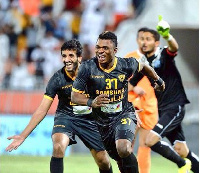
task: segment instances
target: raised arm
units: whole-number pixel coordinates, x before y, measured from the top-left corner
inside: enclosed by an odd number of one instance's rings
[[[14,148],[16,150],[25,140],[29,135],[36,127],[44,118],[46,115],[49,109],[50,108],[53,101],[53,99],[51,100],[49,99],[44,97],[40,105],[32,116],[31,119],[28,124],[25,128],[21,133],[22,134],[12,136],[7,138],[8,140],[13,139],[12,143],[6,148],[6,152],[7,151],[11,152]]]
[[[174,37],[170,34],[170,24],[169,26],[168,22],[164,21],[161,15],[159,15],[159,21],[157,27],[156,27],[159,34],[167,41],[168,45],[168,50],[171,52],[177,52],[179,47],[178,48],[178,44]]]

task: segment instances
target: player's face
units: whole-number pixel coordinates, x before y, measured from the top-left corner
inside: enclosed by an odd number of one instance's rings
[[[62,56],[62,60],[65,66],[65,69],[69,72],[76,71],[76,70],[78,67],[78,58],[76,54],[76,50],[65,50],[61,52]]]
[[[154,40],[156,39],[152,36],[154,35],[149,32],[143,32],[142,36],[141,37],[141,49],[143,53],[148,54],[153,54],[156,50],[156,49],[159,44],[159,42]]]
[[[108,66],[114,62],[116,51],[117,53],[117,48],[115,47],[113,42],[110,40],[106,40],[98,39],[96,45],[95,50],[96,56],[98,59],[98,61],[101,65]]]
[[[142,39],[143,31],[140,31],[138,34],[137,39],[137,43],[140,51],[142,52]]]

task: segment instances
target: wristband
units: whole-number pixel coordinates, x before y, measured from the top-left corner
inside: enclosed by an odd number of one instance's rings
[[[171,41],[173,38],[173,37],[170,33],[168,37],[169,38],[163,38],[167,41]]]
[[[87,102],[87,106],[92,107],[92,105],[93,99],[89,98]]]
[[[159,76],[159,79],[155,81],[159,86],[162,86],[163,85],[163,81]]]

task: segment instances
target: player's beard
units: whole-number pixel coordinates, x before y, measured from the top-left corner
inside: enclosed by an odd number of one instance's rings
[[[146,49],[142,48],[142,52],[146,55],[149,55],[153,53],[155,49],[155,46],[151,45],[147,46],[146,45]]]
[[[78,58],[77,61],[73,63],[73,71],[76,71],[78,67],[79,61],[78,63]]]
[[[73,62],[72,63],[72,67],[73,68],[69,69],[66,62],[63,62],[66,70],[69,72],[75,72],[77,70],[78,66],[78,58],[77,61]]]

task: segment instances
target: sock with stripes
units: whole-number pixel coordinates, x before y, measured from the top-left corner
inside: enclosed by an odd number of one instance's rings
[[[168,143],[163,141],[160,141],[158,142],[152,146],[151,147],[152,150],[157,153],[161,155],[171,161],[175,163],[176,163],[179,168],[185,165],[185,160],[178,155],[175,151]]]
[[[187,158],[191,161],[192,165],[192,166],[191,170],[195,173],[199,173],[199,160],[198,156],[193,153],[194,152],[189,151],[189,152],[186,158]]]

